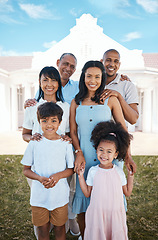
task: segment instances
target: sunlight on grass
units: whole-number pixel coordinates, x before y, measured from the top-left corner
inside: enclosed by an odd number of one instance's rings
[[[1,192],[0,199],[1,212],[0,219],[0,240],[13,240],[17,239],[22,240],[31,240],[35,239],[32,226],[31,219],[31,211],[29,203],[29,195],[30,191],[26,179],[22,173],[22,166],[20,163],[22,156],[17,156],[13,155],[3,156],[1,154],[0,159]],[[137,164],[137,172],[135,176],[133,193],[128,199],[128,210],[127,217],[128,221],[129,237],[130,240],[153,240],[158,239],[157,227],[157,220],[158,204],[157,200],[158,162],[158,156],[135,156],[133,158]],[[76,237],[74,237],[68,233],[66,238],[72,240],[79,239]],[[54,239],[52,232],[51,234],[51,239]]]

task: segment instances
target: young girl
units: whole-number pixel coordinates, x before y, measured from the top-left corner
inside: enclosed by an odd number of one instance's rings
[[[127,233],[126,216],[123,199],[123,192],[127,197],[132,193],[133,185],[133,180],[134,178],[133,173],[128,170],[128,174],[127,181],[124,173],[122,169],[112,163],[115,158],[120,159],[124,159],[128,148],[130,143],[131,135],[124,129],[120,123],[115,123],[112,121],[107,122],[101,122],[97,124],[92,132],[91,136],[91,140],[93,143],[97,153],[97,157],[100,163],[97,165],[90,168],[88,173],[86,183],[84,177],[84,167],[80,168],[78,175],[81,188],[83,192],[86,197],[91,197],[90,204],[87,210],[86,215],[86,226],[84,236],[84,240],[97,240],[95,239],[104,240],[127,240],[128,238]]]

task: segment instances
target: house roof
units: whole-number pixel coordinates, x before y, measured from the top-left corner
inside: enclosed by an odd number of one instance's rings
[[[142,54],[144,58],[144,61],[145,67],[157,68],[158,70],[158,53],[144,53]]]
[[[30,69],[32,66],[32,62],[33,56],[0,56],[0,68],[9,72],[18,70],[23,69]],[[158,70],[158,53],[143,53],[145,67],[157,68]]]
[[[9,72],[18,70],[23,69],[30,69],[32,65],[32,60],[33,56],[0,56],[0,68]]]

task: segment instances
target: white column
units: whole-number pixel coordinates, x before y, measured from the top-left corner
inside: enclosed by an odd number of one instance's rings
[[[17,88],[16,86],[12,86],[11,89],[12,93],[11,100],[11,119],[12,123],[11,126],[11,130],[15,131],[18,130],[18,107],[17,103],[18,105],[17,98]]]
[[[7,99],[7,98],[9,95],[8,91],[7,91],[9,89],[4,85],[6,84],[0,83],[0,101],[1,105],[0,112],[0,132],[7,131],[11,130],[10,129],[10,122],[9,105]],[[7,90],[6,89],[7,88]]]
[[[151,132],[151,120],[152,112],[152,108],[151,103],[152,105],[151,96],[151,89],[149,88],[150,89],[145,89],[144,92],[143,108],[142,124],[142,131],[145,132]]]
[[[30,98],[31,98],[31,87],[28,83],[26,86],[25,84],[25,90],[24,97],[24,101]]]
[[[154,90],[153,91],[153,99],[152,101],[153,103],[152,106],[153,104],[152,109],[152,132],[154,133],[158,133],[158,87],[155,86]]]

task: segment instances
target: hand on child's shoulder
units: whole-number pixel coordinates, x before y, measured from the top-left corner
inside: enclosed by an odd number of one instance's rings
[[[62,140],[69,143],[70,144],[72,144],[72,139],[67,135],[63,135],[62,133],[61,137],[61,141]]]
[[[31,136],[30,140],[34,141],[38,141],[42,140],[43,136],[41,134],[36,132],[36,133]]]

